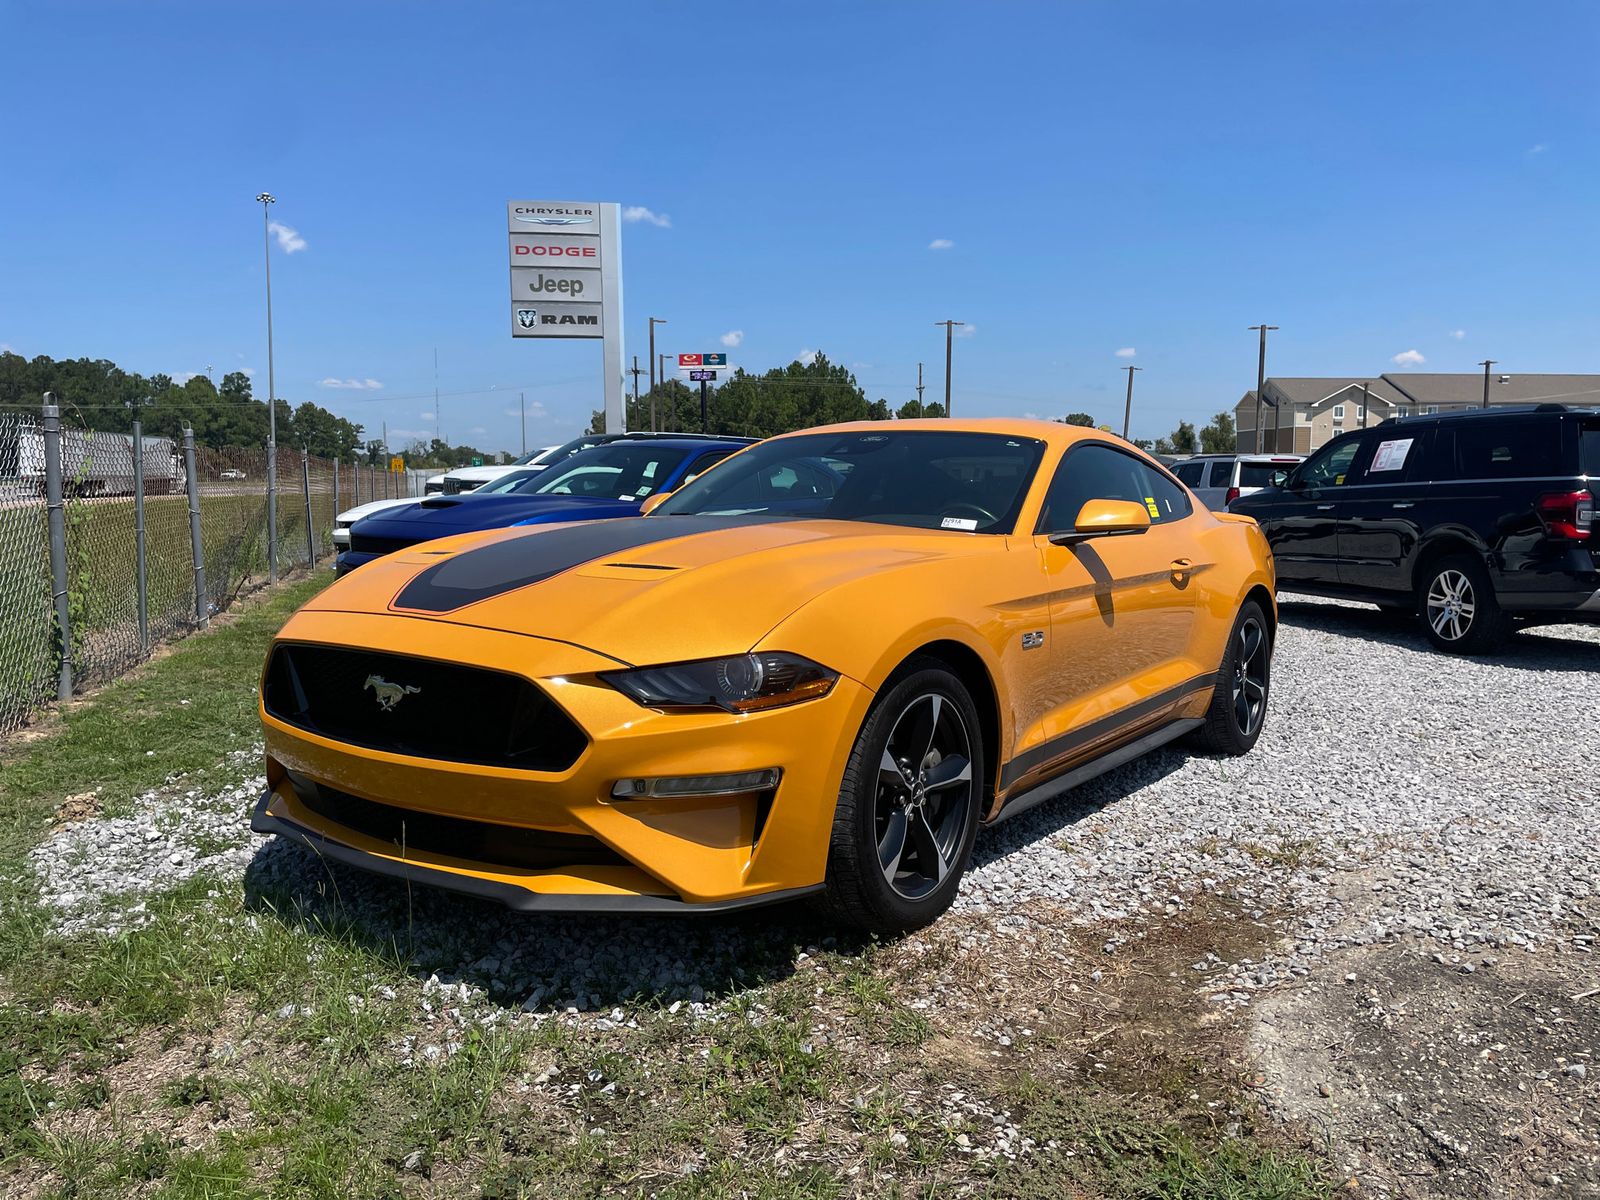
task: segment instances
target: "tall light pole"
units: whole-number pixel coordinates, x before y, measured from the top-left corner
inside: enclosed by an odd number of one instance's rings
[[[1363,430],[1367,427],[1370,408],[1370,382],[1363,382],[1362,387],[1363,402],[1361,407],[1360,426]],[[1281,451],[1281,445],[1274,448]]]
[[[960,321],[946,320],[934,324],[945,326],[947,333],[945,384],[945,418],[953,416],[952,407],[951,378],[953,331],[953,327],[966,324]]]
[[[923,395],[924,390],[923,375],[923,363],[919,361],[918,366],[918,383],[916,387],[917,393],[917,415],[920,419],[924,414]]]
[[[657,426],[657,403],[655,385],[652,385],[651,400],[652,404],[651,419],[653,431]],[[666,355],[664,353],[657,356],[659,364],[660,385],[663,389],[666,381],[665,362]]]
[[[1481,364],[1484,368],[1484,377],[1482,407],[1486,409],[1489,405],[1490,379],[1490,369],[1496,362],[1496,360],[1486,360],[1482,360]]]
[[[658,382],[657,375],[657,368],[658,358],[655,348],[655,328],[657,324],[668,323],[663,319],[649,317],[649,339],[652,401],[652,431],[656,430],[654,393]],[[664,365],[660,382],[665,382]]]
[[[525,392],[519,392],[519,401],[521,432],[521,456],[525,457],[527,453],[526,440],[526,419]]]
[[[1256,391],[1257,398],[1255,420],[1255,452],[1260,453],[1263,448],[1263,437],[1262,422],[1264,398],[1264,379],[1267,332],[1280,328],[1264,324],[1248,328],[1260,332],[1258,367],[1258,383]]]
[[[1131,419],[1131,408],[1134,378],[1134,372],[1143,369],[1130,364],[1123,368],[1128,372],[1128,376],[1125,409],[1125,416],[1122,434],[1125,441],[1129,439],[1129,435]]]
[[[267,450],[268,498],[267,540],[269,576],[269,584],[277,582],[277,490],[276,467],[276,420],[271,291],[270,284],[270,205],[276,202],[271,193],[261,192],[256,199],[263,204],[268,354],[269,374],[269,434]]]

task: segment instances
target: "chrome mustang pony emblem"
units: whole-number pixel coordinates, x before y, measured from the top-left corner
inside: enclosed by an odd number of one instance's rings
[[[388,681],[375,673],[367,677],[363,685],[363,690],[372,689],[382,711],[390,711],[408,695],[419,693],[421,688],[410,685],[404,685]]]

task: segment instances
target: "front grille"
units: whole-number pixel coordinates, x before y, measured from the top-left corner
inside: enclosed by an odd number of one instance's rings
[[[567,770],[588,745],[584,733],[542,690],[526,679],[502,672],[380,652],[290,643],[275,647],[266,673],[263,700],[267,713],[289,724],[334,740],[405,756],[551,772]]]
[[[351,549],[359,552],[383,555],[400,551],[417,544],[424,539],[401,537],[383,537],[357,534],[352,527],[351,538]]]
[[[592,836],[523,828],[420,812],[366,800],[313,781],[291,771],[288,778],[299,800],[310,810],[339,825],[404,850],[414,850],[496,865],[531,869],[583,865],[622,865],[627,861]]]
[[[459,494],[463,489],[460,481],[446,478],[443,484],[443,494],[448,495],[452,495]]]

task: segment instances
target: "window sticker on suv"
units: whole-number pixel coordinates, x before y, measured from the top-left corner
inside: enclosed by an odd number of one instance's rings
[[[1377,448],[1369,469],[1370,473],[1378,473],[1402,469],[1415,438],[1382,441]]]

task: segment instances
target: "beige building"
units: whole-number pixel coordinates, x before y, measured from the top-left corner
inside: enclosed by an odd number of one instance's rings
[[[1261,438],[1256,439],[1256,391],[1248,391],[1236,406],[1237,447],[1242,451],[1310,453],[1337,435],[1391,418],[1482,406],[1483,375],[1399,372],[1366,378],[1312,377],[1268,378],[1265,383]],[[1518,405],[1549,403],[1600,406],[1600,375],[1502,374],[1490,376],[1490,405]]]

